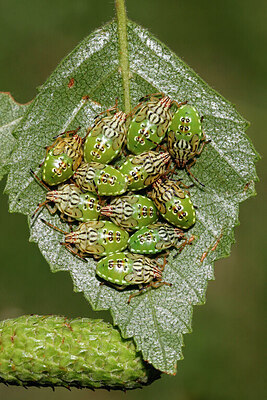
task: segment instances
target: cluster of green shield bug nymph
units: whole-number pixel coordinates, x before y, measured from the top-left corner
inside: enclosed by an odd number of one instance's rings
[[[140,290],[131,294],[128,301],[149,287],[171,286],[171,282],[165,282],[162,277],[166,263],[166,253],[161,253],[174,247],[180,253],[186,244],[191,244],[195,237],[187,233],[196,221],[195,208],[187,186],[172,177],[175,169],[184,168],[198,182],[190,170],[207,142],[202,126],[202,121],[196,109],[186,101],[178,103],[162,93],[145,96],[129,115],[119,110],[116,105],[96,116],[92,128],[82,127],[86,133],[83,138],[78,135],[79,128],[56,135],[54,142],[46,147],[46,154],[40,179],[32,169],[30,172],[37,183],[47,190],[40,204],[33,209],[33,224],[37,220],[45,205],[53,216],[56,212],[66,222],[71,224],[69,228],[63,230],[41,218],[42,222],[63,234],[62,245],[75,256],[86,262],[88,257],[101,258],[96,265],[96,276],[115,290],[137,285]],[[159,255],[164,258],[163,266],[156,261]]]

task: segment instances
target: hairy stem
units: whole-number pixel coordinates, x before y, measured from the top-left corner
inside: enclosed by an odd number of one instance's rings
[[[116,9],[118,26],[119,46],[119,54],[121,70],[123,86],[124,96],[124,104],[126,115],[130,112],[131,108],[130,99],[130,81],[128,53],[127,30],[127,17],[126,13],[125,0],[115,0],[115,5]]]

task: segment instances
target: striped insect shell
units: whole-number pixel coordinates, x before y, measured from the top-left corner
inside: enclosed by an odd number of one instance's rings
[[[195,209],[191,200],[188,192],[181,189],[177,182],[169,180],[163,181],[160,179],[153,184],[153,188],[151,193],[151,197],[162,216],[169,222],[179,228],[184,229],[188,229],[195,224],[196,220]]]
[[[156,254],[173,246],[177,247],[180,240],[185,240],[184,236],[184,232],[180,229],[172,226],[166,223],[157,222],[159,223],[152,224],[148,226],[143,227],[130,236],[128,243],[128,248],[132,253],[145,254],[149,255]]]
[[[44,162],[42,176],[43,181],[52,186],[59,184],[65,181],[71,177],[80,164],[82,160],[83,155],[83,151],[82,146],[83,140],[77,133],[78,130],[65,132],[58,137],[52,145],[47,147],[47,154]]]
[[[93,127],[89,131],[86,138],[84,148],[84,155],[85,161],[90,162],[97,162],[105,164],[110,162],[118,155],[121,150],[122,145],[126,137],[126,120],[127,116],[124,112],[120,111],[113,114],[115,115],[110,114],[106,116],[97,118]]]
[[[119,197],[112,200],[108,206],[102,207],[101,214],[107,216],[116,224],[128,230],[137,229],[150,224],[154,222],[158,219],[157,210],[152,200],[145,196],[133,194]]]
[[[81,189],[85,191],[90,191],[96,193],[101,196],[114,196],[122,194],[126,191],[127,187],[127,177],[118,170],[111,166],[93,162],[89,163],[83,162],[74,174],[73,178]]]
[[[159,98],[153,96],[148,96],[148,100],[139,104],[134,112],[132,120],[127,133],[127,147],[129,151],[136,155],[150,150],[156,147],[164,138],[167,130],[172,118],[172,114],[170,110],[170,107],[172,103],[171,99],[167,95]]]
[[[126,175],[128,182],[128,189],[132,191],[140,190],[150,185],[166,172],[166,166],[170,159],[171,158],[168,152],[162,153],[157,152],[153,151],[148,151],[136,156],[129,156],[119,170],[122,174]]]
[[[99,261],[96,268],[96,274],[101,278],[112,284],[124,287],[131,285],[148,284],[154,279],[161,280],[162,276],[162,271],[154,260],[147,257],[127,252],[120,252],[118,253],[111,254]]]
[[[172,119],[172,121],[168,129],[168,150],[179,168],[184,168],[189,163],[193,161],[194,157],[202,152],[205,138],[204,132],[203,131],[200,117],[197,111],[193,106],[187,104],[179,107]]]
[[[57,156],[53,155],[53,150],[50,150],[47,154],[46,158],[44,162],[42,173],[42,178],[44,182],[51,186],[57,185],[68,180],[72,176],[74,172],[72,166],[74,161],[70,157],[65,154],[62,154]]]
[[[69,222],[72,220],[77,220],[83,222],[93,220],[97,220],[100,214],[101,206],[97,197],[97,196],[90,192],[83,193],[76,185],[72,184],[62,184],[57,190],[51,191],[46,194],[46,200],[53,202],[58,210],[62,213],[60,214],[70,217]]]
[[[116,225],[109,221],[88,221],[80,224],[76,231],[65,234],[65,241],[64,245],[70,250],[72,245],[74,245],[78,254],[83,257],[84,255],[89,254],[100,256],[104,256],[110,253],[121,251],[126,248],[129,237],[127,232]]]

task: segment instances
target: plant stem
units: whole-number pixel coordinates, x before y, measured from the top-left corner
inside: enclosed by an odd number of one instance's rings
[[[119,45],[119,53],[121,72],[123,85],[124,97],[124,101],[125,113],[127,114],[131,111],[130,94],[130,78],[128,54],[127,30],[127,17],[126,13],[125,0],[115,0],[115,4],[117,16],[118,29]]]

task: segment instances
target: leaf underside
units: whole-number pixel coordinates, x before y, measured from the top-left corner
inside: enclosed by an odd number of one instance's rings
[[[1,145],[0,149],[0,181],[9,171],[9,165],[12,151],[13,151],[16,145],[16,141],[12,134],[12,132],[17,126],[21,120],[27,109],[28,105],[23,105],[16,103],[9,93],[4,92],[0,92],[0,141]]]
[[[95,310],[109,309],[124,338],[134,337],[138,350],[142,351],[144,359],[153,364],[155,368],[170,374],[175,374],[177,360],[182,359],[183,334],[191,332],[192,311],[193,305],[204,303],[207,281],[213,279],[213,261],[229,255],[231,245],[234,241],[233,229],[238,223],[238,203],[255,194],[254,183],[257,179],[254,163],[259,157],[244,132],[248,124],[237,112],[234,107],[206,84],[181,60],[147,31],[132,22],[128,22],[129,59],[131,76],[130,83],[132,108],[136,105],[141,97],[150,93],[163,92],[178,102],[186,100],[195,107],[204,118],[203,125],[207,138],[211,140],[192,168],[192,172],[205,186],[204,190],[196,185],[189,192],[196,208],[197,221],[190,233],[197,237],[191,246],[187,246],[177,257],[175,249],[169,257],[163,276],[164,280],[173,283],[172,287],[164,286],[158,289],[149,290],[133,299],[128,306],[127,301],[132,290],[120,291],[106,285],[101,285],[95,274],[95,261],[89,258],[87,263],[76,258],[60,245],[63,235],[46,226],[40,220],[40,216],[66,230],[66,225],[43,209],[32,226],[30,218],[37,205],[45,199],[45,193],[29,173],[31,167],[37,172],[45,154],[44,147],[51,144],[54,136],[66,130],[74,129],[81,125],[83,135],[96,115],[114,104],[116,97],[119,101],[119,107],[123,108],[123,90],[120,72],[117,27],[116,22],[111,22],[89,36],[64,59],[40,90],[14,134],[18,140],[18,149],[13,153],[6,191],[10,195],[10,212],[19,212],[28,215],[32,241],[37,242],[52,271],[69,271],[73,279],[75,291],[82,292]],[[182,170],[178,175],[187,184],[193,183]]]

